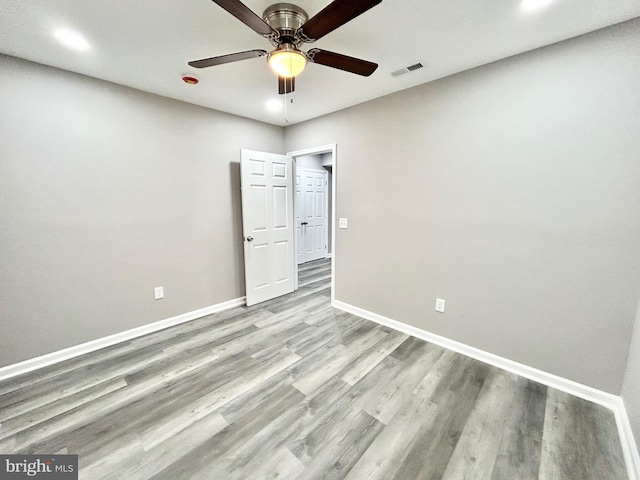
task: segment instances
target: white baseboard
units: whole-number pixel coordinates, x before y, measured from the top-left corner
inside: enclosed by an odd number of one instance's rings
[[[637,443],[636,443],[629,419],[626,410],[623,399],[618,397],[618,408],[614,410],[622,447],[630,480],[640,480],[640,456]]]
[[[245,296],[235,299],[162,320],[146,325],[77,345],[61,350],[0,368],[0,381],[88,353],[173,326],[236,307],[245,305]]]
[[[640,480],[640,459],[624,404],[620,397],[573,381],[482,350],[380,315],[338,300],[332,300],[332,306],[344,311],[440,346],[545,385],[565,392],[603,406],[612,410],[615,416],[627,468],[630,480]]]

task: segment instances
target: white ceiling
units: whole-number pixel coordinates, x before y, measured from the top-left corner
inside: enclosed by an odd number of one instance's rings
[[[272,112],[265,107],[269,99],[284,100],[277,93],[277,80],[263,57],[199,70],[188,66],[187,61],[252,49],[271,49],[270,43],[209,0],[102,0],[0,0],[0,52],[180,100],[278,125],[285,125],[283,110]],[[311,63],[297,79],[294,103],[287,108],[290,125],[378,97],[639,16],[640,0],[556,0],[548,6],[535,12],[524,12],[520,0],[383,0],[381,4],[318,41],[312,46],[376,62],[380,65],[374,75],[366,78]],[[91,48],[81,52],[68,49],[54,39],[53,32],[60,28],[74,29],[86,36]],[[295,0],[311,17],[327,5],[328,1]],[[409,74],[393,78],[390,72],[419,61],[426,67]],[[245,0],[245,4],[260,15],[274,0]],[[194,74],[202,81],[194,87],[181,82],[182,74]]]

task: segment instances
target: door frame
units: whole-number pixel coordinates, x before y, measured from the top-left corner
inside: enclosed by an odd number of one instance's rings
[[[335,303],[335,265],[337,252],[336,249],[336,220],[337,178],[337,145],[335,143],[288,152],[285,154],[293,158],[294,170],[294,176],[296,172],[296,157],[308,155],[313,155],[331,153],[333,165],[332,166],[332,207],[331,211],[332,231],[330,242],[331,242],[331,304]],[[298,270],[296,267],[294,275],[294,288],[298,290]],[[293,240],[297,242],[297,235]],[[294,252],[294,264],[295,262],[295,250]],[[295,247],[297,250],[297,243]]]

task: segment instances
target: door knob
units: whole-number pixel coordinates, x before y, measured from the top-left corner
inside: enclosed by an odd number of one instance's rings
[[[251,236],[249,236],[245,239],[249,242],[253,241],[254,238]]]
[[[301,225],[304,226],[308,224],[308,222],[301,222]]]

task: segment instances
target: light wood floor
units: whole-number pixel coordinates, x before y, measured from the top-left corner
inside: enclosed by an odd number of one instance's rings
[[[152,334],[0,383],[0,453],[79,453],[80,479],[252,480],[257,479],[359,479],[614,480],[627,478],[613,414],[604,408],[332,308],[329,302],[330,263],[322,260],[302,266],[300,277],[301,288],[296,293],[249,308],[238,308]]]

